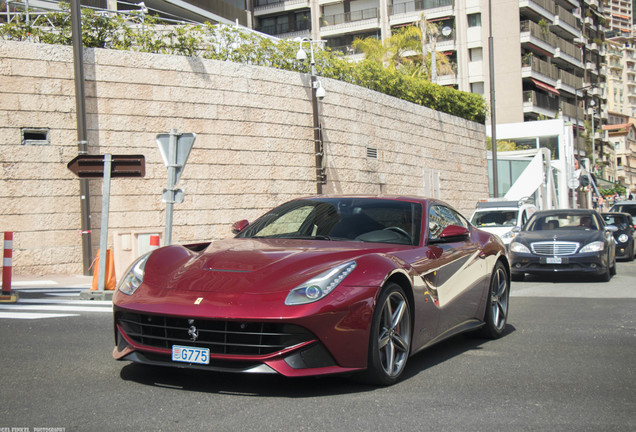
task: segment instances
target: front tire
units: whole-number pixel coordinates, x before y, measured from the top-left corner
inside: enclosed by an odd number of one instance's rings
[[[394,283],[389,283],[381,293],[374,311],[369,344],[368,361],[368,367],[363,376],[364,381],[371,384],[382,385],[391,385],[398,381],[405,368],[410,352],[412,333],[411,311],[409,301],[402,287]]]
[[[484,318],[484,325],[481,329],[481,335],[490,339],[496,339],[501,337],[505,330],[507,322],[509,305],[510,283],[505,266],[501,262],[497,262],[493,271],[491,278],[488,300],[486,307]]]

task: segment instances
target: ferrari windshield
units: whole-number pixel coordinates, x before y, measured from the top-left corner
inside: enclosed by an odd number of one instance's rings
[[[421,204],[406,201],[366,198],[321,198],[291,201],[276,208],[264,215],[236,236],[239,238],[278,238],[342,240],[401,244],[408,245],[418,245],[420,237],[422,212]]]

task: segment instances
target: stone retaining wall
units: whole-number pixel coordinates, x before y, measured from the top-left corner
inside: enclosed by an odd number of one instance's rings
[[[160,196],[167,183],[167,173],[155,141],[156,135],[173,129],[198,135],[178,186],[185,191],[185,202],[175,205],[173,242],[197,242],[229,236],[231,223],[242,218],[252,220],[271,207],[299,195],[316,194],[311,96],[308,75],[261,67],[178,56],[95,49],[84,50],[89,154],[144,154],[146,159],[145,179],[112,179],[109,228],[116,253],[121,247],[118,240],[121,233],[163,233],[166,212]],[[77,155],[77,142],[72,48],[23,42],[0,41],[0,231],[14,231],[14,274],[82,273],[79,182],[65,165]],[[328,79],[321,79],[328,96],[318,104],[324,132],[328,180],[323,193],[438,195],[467,215],[488,193],[484,126],[352,85]],[[93,248],[98,248],[102,180],[90,180],[90,198]],[[49,145],[22,144],[22,128],[49,130]]]

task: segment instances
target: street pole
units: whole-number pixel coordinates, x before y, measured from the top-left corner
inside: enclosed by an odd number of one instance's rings
[[[100,294],[104,293],[105,287],[105,277],[107,258],[108,229],[109,211],[110,188],[112,164],[112,155],[107,153],[108,154],[104,154],[104,169],[102,191],[101,227],[100,236],[100,253],[98,275],[98,293]]]
[[[175,199],[176,169],[177,171],[177,144],[178,134],[176,129],[171,129],[170,132],[168,158],[168,164],[167,168],[168,174],[168,185],[167,189],[168,193],[168,198],[166,201],[166,223],[164,237],[164,245],[172,245],[172,239],[173,212]]]
[[[489,36],[488,40],[489,50],[489,62],[490,84],[491,125],[492,158],[493,174],[493,197],[497,199],[499,195],[498,184],[497,151],[496,115],[495,100],[495,87],[494,64],[494,45],[492,33],[492,0],[489,0],[488,6],[489,10]]]
[[[85,102],[84,73],[83,52],[81,18],[81,9],[79,0],[71,0],[71,16],[74,63],[75,96],[76,104],[76,114],[78,149],[78,155],[88,154],[87,143],[86,112]],[[84,275],[90,275],[92,262],[91,225],[89,182],[87,179],[80,179],[81,234],[82,238],[83,272]]]

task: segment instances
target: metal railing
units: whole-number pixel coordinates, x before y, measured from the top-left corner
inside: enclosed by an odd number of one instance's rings
[[[520,24],[520,30],[522,33],[529,32],[532,37],[536,38],[545,42],[551,46],[556,48],[556,35],[550,32],[546,26],[545,28],[538,24],[532,21],[522,21]]]
[[[339,14],[331,15],[326,15],[321,18],[320,23],[321,27],[336,25],[366,20],[371,19],[379,19],[379,8],[371,8],[367,9]]]
[[[571,26],[575,28],[575,29],[578,28],[577,19],[573,14],[561,6],[557,5],[555,5],[554,13],[559,17],[559,19]]]
[[[555,111],[559,111],[559,103],[557,99],[544,94],[538,93],[533,90],[529,91],[523,91],[523,99],[525,103],[530,103],[534,106],[544,109]]]
[[[454,6],[454,0],[418,0],[411,2],[396,4],[389,6],[389,14],[392,15],[413,12],[442,7]]]

